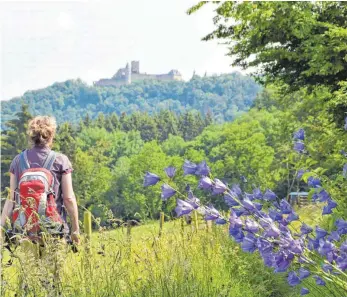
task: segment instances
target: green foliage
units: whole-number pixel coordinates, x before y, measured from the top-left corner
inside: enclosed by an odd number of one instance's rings
[[[213,20],[217,28],[203,39],[208,40],[215,38],[225,40],[230,45],[228,54],[234,58],[233,65],[247,68],[256,66],[259,71],[260,79],[269,82],[281,81],[287,85],[290,90],[297,90],[302,87],[324,85],[329,86],[336,90],[338,82],[347,80],[347,62],[346,58],[347,50],[347,29],[346,25],[347,11],[347,5],[343,2],[298,2],[277,1],[273,2],[217,2],[216,15]],[[187,12],[192,13],[200,8],[203,4],[199,4]]]
[[[169,110],[179,114],[185,111],[198,111],[202,114],[209,113],[216,121],[231,121],[238,113],[248,110],[260,88],[252,78],[236,73],[226,75],[206,77],[196,77],[188,82],[176,81],[143,81],[119,87],[89,87],[79,79],[71,80],[61,83],[56,83],[51,86],[41,90],[26,92],[22,97],[3,102],[1,111],[3,123],[13,118],[14,114],[19,111],[22,103],[28,104],[30,112],[34,115],[43,114],[55,116],[59,123],[65,122],[78,123],[87,113],[88,117],[85,121],[85,125],[88,126],[90,119],[98,118],[98,126],[104,126],[106,119],[101,113],[105,114],[115,113],[119,115],[123,113],[132,113],[140,111],[152,114],[162,111]],[[107,129],[118,128],[119,122],[115,118],[108,120]],[[146,123],[148,131],[142,136],[146,138],[148,133],[158,133],[161,138],[160,131],[152,131],[152,122]],[[177,128],[173,124],[171,134]]]

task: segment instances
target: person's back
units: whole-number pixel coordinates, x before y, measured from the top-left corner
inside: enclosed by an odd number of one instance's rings
[[[13,159],[10,168],[10,200],[7,200],[4,206],[1,219],[1,227],[4,227],[7,219],[11,217],[13,210],[20,202],[16,201],[18,190],[18,185],[24,170],[35,171],[35,168],[44,168],[47,164],[48,156],[52,157],[52,161],[48,169],[53,181],[50,193],[54,197],[56,208],[62,223],[62,232],[68,235],[69,229],[66,220],[66,215],[65,208],[71,219],[72,231],[71,238],[75,243],[79,243],[79,237],[78,214],[77,205],[72,186],[72,180],[71,173],[73,170],[69,159],[63,154],[52,152],[51,148],[56,128],[55,120],[51,117],[39,116],[30,121],[28,127],[28,132],[29,138],[32,144],[32,148],[24,151]],[[23,163],[28,165],[23,167]]]

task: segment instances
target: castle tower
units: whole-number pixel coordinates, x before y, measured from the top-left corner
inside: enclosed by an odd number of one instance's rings
[[[140,72],[139,65],[139,61],[131,61],[131,72],[135,74],[139,74]]]
[[[126,65],[125,72],[125,76],[126,82],[127,84],[131,84],[131,69],[128,62]]]

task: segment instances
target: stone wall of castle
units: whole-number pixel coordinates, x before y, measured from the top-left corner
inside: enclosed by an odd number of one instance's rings
[[[139,61],[131,61],[131,65],[127,64],[125,68],[120,68],[114,76],[110,79],[101,79],[93,84],[99,86],[119,86],[127,84],[131,84],[133,82],[145,80],[156,80],[167,81],[176,80],[181,81],[182,77],[180,73],[176,70],[172,70],[166,74],[154,74],[140,73],[140,68]]]

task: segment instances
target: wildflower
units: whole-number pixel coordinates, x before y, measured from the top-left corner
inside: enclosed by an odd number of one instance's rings
[[[325,202],[329,200],[330,199],[330,195],[328,193],[325,189],[322,189],[319,193],[318,195],[320,203],[321,202]]]
[[[272,220],[277,221],[278,221],[282,220],[282,214],[276,211],[277,210],[270,209],[269,211],[269,215]]]
[[[233,236],[234,240],[238,243],[241,243],[242,242],[244,237],[244,232],[243,234],[242,230],[238,230],[240,231],[234,235]]]
[[[176,190],[174,189],[170,186],[166,184],[163,184],[161,187],[162,192],[161,194],[161,198],[165,201],[169,198],[176,194]]]
[[[312,277],[315,278],[316,282],[316,284],[321,286],[325,286],[326,283],[325,282],[323,279],[316,275]]]
[[[259,231],[259,227],[258,223],[253,220],[250,219],[246,219],[245,224],[245,230],[247,230],[247,231],[255,233]]]
[[[280,231],[274,224],[270,224],[268,228],[265,231],[263,235],[265,236],[263,237],[275,237],[273,238],[279,237],[280,233]]]
[[[224,200],[229,207],[238,206],[239,206],[239,204],[233,197],[233,192],[226,192],[224,196]]]
[[[210,172],[210,169],[206,162],[207,161],[203,161],[197,165],[197,168],[195,174],[197,175],[204,176],[208,176]]]
[[[197,209],[200,205],[200,199],[198,199],[198,198],[194,196],[194,194],[190,191],[188,194],[188,199],[185,201],[187,202],[195,209]]]
[[[264,195],[264,200],[268,201],[272,201],[276,200],[277,197],[275,193],[268,189],[267,189]]]
[[[262,208],[263,206],[261,203],[253,202],[254,205],[259,212]]]
[[[289,272],[287,280],[288,280],[288,284],[291,286],[295,286],[299,284],[300,284],[301,281],[300,280],[296,273],[294,271],[290,271],[292,272]]]
[[[309,294],[310,291],[308,291],[310,290],[304,287],[302,287],[301,290],[300,295],[303,296]]]
[[[303,153],[305,149],[305,146],[303,142],[299,141],[298,141],[294,143],[294,147],[293,148],[296,152],[301,153]]]
[[[183,167],[184,173],[184,175],[195,174],[196,170],[197,170],[197,166],[196,164],[191,162],[187,160],[185,160],[184,163]]]
[[[207,220],[214,220],[218,219],[220,215],[218,211],[219,210],[217,210],[213,207],[214,206],[210,204],[209,206],[205,207],[206,212],[205,215],[204,219]]]
[[[255,198],[253,194],[247,193],[245,192],[244,194],[246,198],[252,201],[256,199]]]
[[[223,218],[219,218],[215,220],[215,223],[218,225],[223,225],[227,223],[227,221]]]
[[[334,241],[338,241],[340,240],[340,236],[338,232],[337,231],[333,231],[327,238],[327,240],[331,242]]]
[[[340,270],[345,271],[347,268],[347,254],[345,253],[336,258],[336,263]]]
[[[345,118],[345,123],[344,128],[347,132],[347,115]]]
[[[273,249],[273,244],[269,241],[261,237],[260,236],[257,240],[257,247],[260,253],[265,254],[271,253]]]
[[[257,199],[261,200],[263,197],[261,190],[259,188],[255,188],[253,191],[253,195],[255,199]]]
[[[287,216],[287,220],[290,222],[295,221],[299,219],[299,216],[293,211]]]
[[[347,178],[347,163],[345,163],[343,167],[343,175],[342,173],[343,177]]]
[[[296,140],[300,140],[304,141],[305,137],[305,133],[303,129],[302,128],[300,129],[293,134],[293,139]]]
[[[155,174],[151,173],[147,171],[144,178],[144,182],[143,186],[145,187],[150,186],[157,184],[160,180],[160,177]]]
[[[321,187],[320,180],[317,178],[312,177],[314,176],[310,176],[308,179],[308,186],[312,188],[317,188]]]
[[[166,173],[169,178],[173,178],[176,172],[176,168],[172,166],[170,166],[166,168],[165,167],[165,171]]]
[[[200,179],[198,187],[204,189],[204,190],[208,190],[212,188],[212,180],[210,178],[205,176]]]
[[[242,204],[244,207],[246,209],[251,211],[256,209],[255,205],[247,198],[244,198],[244,200],[242,200]]]
[[[193,206],[185,201],[180,199],[178,199],[176,200],[177,204],[177,207],[176,205],[175,211],[178,217],[191,213],[192,210],[194,210]]]
[[[343,150],[341,150],[340,153],[345,157],[347,157],[347,152],[346,152]]]
[[[327,205],[323,207],[323,210],[322,215],[330,214],[332,213],[332,209],[336,208],[337,207],[337,203],[334,201],[330,199],[329,201],[328,199],[328,203]]]
[[[223,182],[216,178],[217,179],[214,179],[213,191],[212,194],[220,194],[224,193],[227,189],[227,187]]]
[[[300,280],[304,279],[310,276],[310,271],[304,268],[300,268],[299,271],[299,276]]]
[[[337,230],[340,236],[341,235],[347,234],[347,221],[345,221],[342,219],[338,219],[337,221],[336,219],[335,225],[337,226]]]
[[[346,241],[342,243],[340,247],[340,251],[344,253],[347,253],[347,239]]]
[[[311,233],[313,230],[313,228],[312,228],[304,223],[303,223],[300,229],[302,235]]]
[[[231,214],[229,219],[230,225],[231,228],[235,228],[238,229],[242,227],[243,225],[243,224],[242,220],[238,217],[237,216],[233,210],[231,210]]]
[[[332,265],[328,264],[323,264],[322,267],[323,271],[325,271],[327,273],[331,273],[333,269]]]
[[[283,215],[284,214],[290,214],[292,212],[292,208],[290,204],[284,199],[282,199],[280,203],[280,209]]]
[[[257,240],[255,236],[251,233],[249,233],[243,238],[242,242],[241,247],[243,251],[253,253],[257,248],[256,244]]]
[[[320,239],[319,242],[319,246],[318,250],[319,254],[324,255],[322,256],[327,256],[330,252],[334,251],[335,248],[332,242],[326,241],[322,239]]]
[[[323,229],[318,226],[316,226],[316,231],[315,229],[316,234],[316,238],[319,239],[324,238],[328,233],[327,231]]]
[[[314,251],[312,250],[317,250],[319,247],[319,239],[313,239],[309,237],[308,238],[308,245],[307,245],[309,250]]]
[[[298,169],[297,175],[297,179],[301,180],[302,177],[304,173],[308,172],[308,170],[300,169],[299,171]]]
[[[242,192],[240,186],[237,184],[233,184],[231,190],[237,197],[242,197]]]

